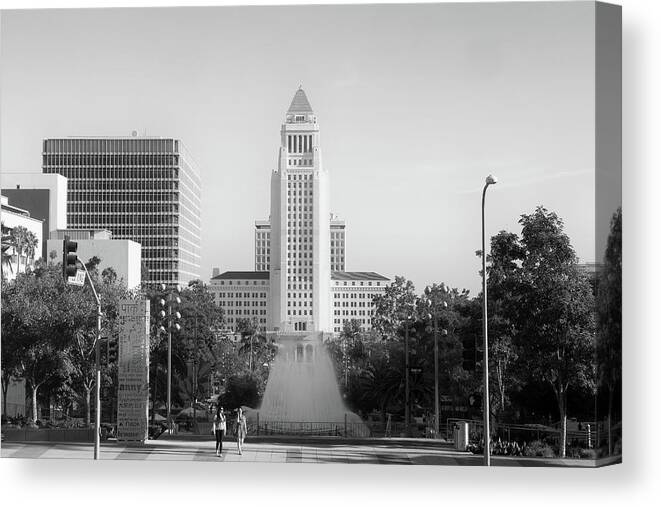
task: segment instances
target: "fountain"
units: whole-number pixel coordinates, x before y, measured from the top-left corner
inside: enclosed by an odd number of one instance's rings
[[[287,433],[325,435],[369,436],[369,428],[358,416],[347,409],[342,399],[331,360],[323,342],[323,334],[319,332],[312,333],[278,334],[274,337],[279,348],[276,357],[272,364],[262,403],[258,411],[260,430],[269,433]],[[250,414],[252,418],[256,418],[257,414]]]

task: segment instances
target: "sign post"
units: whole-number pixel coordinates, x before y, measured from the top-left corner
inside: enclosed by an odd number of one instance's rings
[[[118,389],[117,438],[118,442],[125,442],[138,445],[142,445],[148,437],[149,383],[149,331],[150,309],[148,300],[136,300],[126,299],[120,301],[119,310],[120,330],[118,344]]]
[[[67,279],[67,283],[70,285],[83,286],[85,282],[86,274],[85,270],[78,269],[75,276],[69,276]]]

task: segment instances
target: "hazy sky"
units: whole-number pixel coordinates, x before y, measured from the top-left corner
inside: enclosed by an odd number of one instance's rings
[[[1,31],[0,161],[3,172],[41,172],[41,140],[46,137],[77,135],[129,135],[131,131],[180,138],[192,153],[202,177],[202,278],[207,281],[214,266],[227,270],[254,270],[253,221],[269,217],[270,172],[276,168],[280,126],[295,91],[302,84],[320,122],[323,162],[331,178],[331,209],[347,221],[347,271],[377,271],[389,276],[405,275],[421,289],[428,283],[444,281],[477,294],[479,289],[480,201],[484,177],[492,171],[501,181],[489,190],[487,234],[506,229],[519,233],[518,218],[541,204],[561,215],[581,261],[594,261],[594,3],[483,4],[107,9],[3,12]]]

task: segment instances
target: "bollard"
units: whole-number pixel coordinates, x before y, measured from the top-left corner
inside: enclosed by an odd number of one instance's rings
[[[586,425],[587,437],[587,445],[590,450],[592,447],[591,432],[591,428],[590,424],[588,424]]]

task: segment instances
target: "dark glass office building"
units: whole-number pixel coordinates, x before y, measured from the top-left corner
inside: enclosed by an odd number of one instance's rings
[[[168,285],[183,284],[200,277],[200,177],[192,159],[178,139],[133,136],[116,138],[87,137],[46,139],[43,143],[43,172],[60,174],[68,178],[67,220],[69,229],[109,229],[115,239],[129,239],[142,244],[142,259],[150,275],[142,281],[152,284],[163,283]]]

